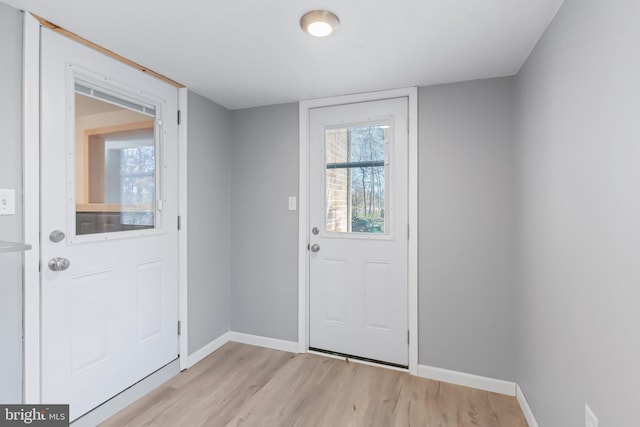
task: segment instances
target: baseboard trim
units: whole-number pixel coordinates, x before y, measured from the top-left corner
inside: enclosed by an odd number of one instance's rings
[[[230,332],[227,332],[222,335],[211,342],[207,344],[192,354],[188,356],[186,365],[186,369],[190,368],[208,356],[228,342],[230,341],[229,334],[230,336]]]
[[[230,331],[228,334],[230,341],[262,347],[293,353],[298,353],[299,346],[297,342],[282,340],[243,333]]]
[[[508,381],[496,379],[444,369],[423,365],[418,365],[418,376],[429,379],[478,389],[491,392],[512,396],[516,396],[516,383]]]
[[[187,357],[186,369],[190,368],[230,341],[278,350],[295,353],[298,353],[298,343],[290,341],[264,337],[260,336],[237,332],[229,331],[204,346],[192,354]]]
[[[538,427],[538,424],[535,418],[527,400],[520,386],[521,385],[516,385],[516,396],[522,411],[524,415],[529,427]]]

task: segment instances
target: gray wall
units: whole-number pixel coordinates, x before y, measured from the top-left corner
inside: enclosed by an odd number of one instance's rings
[[[517,376],[541,427],[584,426],[584,404],[590,404],[602,426],[638,426],[638,385],[640,381],[640,201],[640,56],[637,49],[640,36],[640,4],[634,0],[567,0],[526,63],[517,80],[518,127],[520,184],[520,285],[518,293],[518,337]]]
[[[513,145],[514,82],[511,77],[419,89],[420,255],[420,363],[508,380],[515,380],[514,194]],[[287,212],[287,195],[297,195],[298,161],[298,104],[289,104],[233,111],[232,212],[231,330],[287,340],[297,340],[297,212]]]
[[[419,88],[419,363],[426,365],[507,380],[515,381],[515,305],[514,206],[515,194],[513,160],[514,150],[514,78],[499,78]]]
[[[193,92],[188,92],[188,158],[188,283],[189,325],[189,353],[191,354],[229,330],[230,312],[230,227],[231,217],[230,194],[230,178],[232,171],[230,166],[231,150],[231,115],[229,111]]]
[[[0,146],[1,150],[0,161],[0,189],[16,189],[16,216],[0,216],[0,240],[23,242],[22,213],[22,137],[21,131],[22,95],[22,13],[0,2],[0,90]],[[2,346],[0,353],[0,403],[22,403],[22,253],[0,253],[0,342]]]
[[[298,211],[288,211],[288,196],[298,196],[298,104],[286,104],[232,111],[233,141],[231,169],[232,209],[231,229],[233,238],[231,244],[231,330],[290,341],[297,341],[297,261]]]

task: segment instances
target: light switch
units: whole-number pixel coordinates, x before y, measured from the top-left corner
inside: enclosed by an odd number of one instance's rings
[[[288,199],[288,210],[291,211],[295,211],[297,208],[296,197],[294,196],[289,196]]]
[[[15,189],[0,189],[0,215],[15,215]]]

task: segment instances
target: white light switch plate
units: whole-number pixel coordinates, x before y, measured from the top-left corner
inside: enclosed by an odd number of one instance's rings
[[[289,196],[288,199],[288,210],[291,211],[295,211],[297,208],[296,197],[294,196]]]
[[[0,189],[0,215],[15,215],[15,189]]]
[[[585,427],[598,427],[598,420],[594,414],[591,410],[588,405],[585,405]]]

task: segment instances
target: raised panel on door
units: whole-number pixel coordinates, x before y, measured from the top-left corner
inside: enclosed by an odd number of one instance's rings
[[[319,278],[320,282],[319,284],[321,295],[323,311],[321,314],[322,321],[343,324],[347,323],[346,309],[347,297],[346,293],[348,280],[345,259],[330,259],[326,258],[321,261],[323,264]]]

